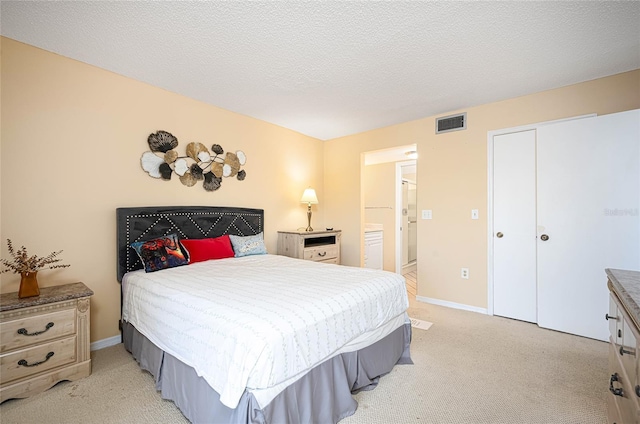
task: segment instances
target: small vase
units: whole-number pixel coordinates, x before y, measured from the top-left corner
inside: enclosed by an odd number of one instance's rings
[[[37,296],[40,294],[37,279],[37,271],[33,272],[21,272],[21,280],[18,295],[19,298],[24,298],[28,297]]]

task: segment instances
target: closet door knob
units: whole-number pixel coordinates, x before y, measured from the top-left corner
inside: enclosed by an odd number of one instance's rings
[[[496,234],[497,239],[498,238],[502,238],[503,237],[503,233],[499,232]]]
[[[542,236],[541,234],[541,239],[542,241],[546,241],[549,240],[549,236],[545,234],[543,234]]]

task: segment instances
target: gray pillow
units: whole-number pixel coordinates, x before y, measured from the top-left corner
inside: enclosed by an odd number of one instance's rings
[[[263,234],[262,232],[253,236],[239,236],[231,235],[229,236],[235,253],[235,257],[240,257],[252,255],[259,255],[267,253],[264,243]]]

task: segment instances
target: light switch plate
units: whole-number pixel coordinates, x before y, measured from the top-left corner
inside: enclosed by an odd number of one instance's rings
[[[471,218],[475,220],[479,219],[479,216],[478,209],[472,209],[471,214]]]
[[[425,220],[431,220],[432,218],[432,210],[422,210],[422,219]]]

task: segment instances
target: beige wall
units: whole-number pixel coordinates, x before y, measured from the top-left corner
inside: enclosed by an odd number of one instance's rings
[[[487,131],[592,113],[605,114],[640,108],[640,70],[508,100],[464,109],[467,113],[468,129],[435,136],[434,116],[325,142],[324,147],[325,157],[332,159],[325,162],[324,185],[326,195],[325,216],[327,224],[343,230],[343,264],[358,265],[361,259],[362,202],[360,198],[362,153],[406,144],[417,143],[419,158],[417,162],[418,210],[433,209],[433,221],[418,220],[418,296],[482,308],[487,308]],[[467,281],[460,278],[460,267],[469,267],[471,277]],[[480,209],[480,220],[470,220],[470,209]],[[457,112],[451,110],[438,116]]]
[[[389,271],[395,272],[395,239],[396,235],[395,231],[396,197],[395,188],[396,184],[396,162],[363,166],[362,181],[363,193],[365,209],[364,214],[364,219],[365,223],[375,223],[383,225],[383,269]]]
[[[41,287],[83,280],[95,293],[92,300],[91,339],[97,341],[119,334],[117,325],[120,311],[119,290],[115,270],[115,211],[116,207],[150,205],[211,205],[265,208],[265,236],[268,252],[276,253],[276,231],[306,226],[306,207],[298,202],[305,187],[314,186],[321,204],[314,206],[313,223],[320,228],[324,227],[323,142],[289,130],[212,106],[2,37],[1,88],[1,220],[2,258],[8,258],[5,239],[10,238],[17,246],[26,245],[30,253],[44,255],[63,248],[62,259],[73,266],[67,269],[42,271],[38,276]],[[225,179],[217,192],[206,192],[200,184],[190,188],[184,186],[176,179],[164,181],[149,177],[140,167],[140,156],[148,150],[147,136],[161,128],[177,135],[181,154],[189,141],[198,141],[208,146],[218,142],[227,151],[243,150],[247,154],[246,180]],[[17,291],[20,276],[6,272],[1,279],[1,292]]]

